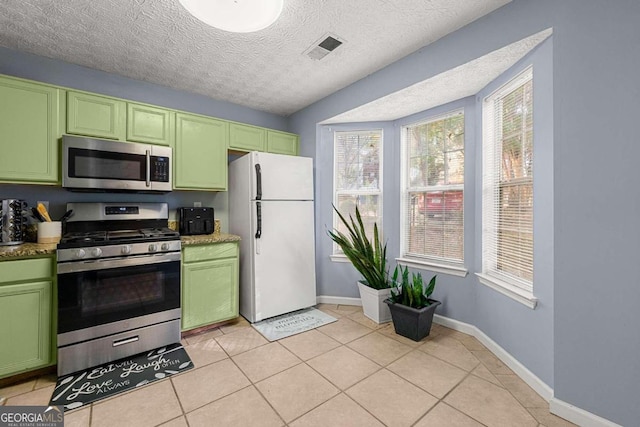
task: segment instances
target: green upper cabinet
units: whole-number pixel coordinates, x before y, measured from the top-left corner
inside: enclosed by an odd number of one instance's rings
[[[67,94],[67,133],[72,134],[91,136],[110,139],[121,140],[126,140],[126,102],[118,99],[84,93],[79,92],[69,91]]]
[[[127,103],[127,134],[126,139],[129,141],[171,146],[173,145],[175,113],[168,110],[142,104],[131,103]]]
[[[59,182],[58,165],[58,140],[63,132],[65,111],[63,91],[57,88],[7,77],[0,76],[0,138],[2,149],[0,157],[0,182],[51,183]]]
[[[174,154],[174,189],[227,191],[227,157],[228,135],[228,122],[190,114],[176,113],[176,136]]]
[[[262,128],[236,123],[230,123],[229,132],[229,149],[232,149],[246,151],[265,151],[266,130]]]
[[[294,155],[297,155],[298,151],[298,135],[283,132],[268,130],[267,133],[267,147],[266,151],[270,153]]]

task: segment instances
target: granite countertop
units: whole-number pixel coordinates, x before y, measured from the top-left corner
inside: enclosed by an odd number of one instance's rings
[[[27,257],[43,255],[55,255],[56,249],[56,244],[25,243],[18,245],[0,246],[0,259],[11,258]]]
[[[206,235],[181,236],[182,245],[185,246],[203,244],[218,243],[233,242],[237,242],[241,240],[240,236],[231,234],[214,232],[214,233]]]
[[[15,258],[48,255],[55,255],[56,251],[56,244],[25,243],[18,245],[0,246],[0,260],[8,258]],[[181,241],[183,246],[218,243],[233,242],[240,241],[240,236],[224,233],[215,232],[207,235],[181,236]]]

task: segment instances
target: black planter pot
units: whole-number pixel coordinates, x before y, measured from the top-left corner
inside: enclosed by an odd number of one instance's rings
[[[440,301],[428,299],[432,303],[428,306],[420,309],[416,309],[411,307],[396,303],[387,298],[384,302],[388,305],[391,313],[392,319],[396,333],[415,341],[419,341],[429,335],[436,307],[442,303]]]

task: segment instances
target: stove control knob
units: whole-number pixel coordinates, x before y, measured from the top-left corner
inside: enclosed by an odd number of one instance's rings
[[[84,249],[77,249],[79,250],[75,251],[75,257],[78,258],[84,258],[86,255],[86,253]]]
[[[102,252],[101,248],[97,247],[95,248],[93,248],[91,252],[92,257],[96,258],[101,256]]]
[[[127,255],[131,253],[131,246],[129,245],[125,245],[121,247],[121,252],[123,255]]]
[[[156,252],[158,248],[157,245],[158,244],[150,244],[148,248],[148,251],[151,252]]]
[[[166,251],[170,249],[170,247],[169,243],[162,243],[161,248],[161,250]]]

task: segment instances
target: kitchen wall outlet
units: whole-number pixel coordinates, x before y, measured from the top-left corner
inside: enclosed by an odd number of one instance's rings
[[[36,207],[39,203],[43,204],[46,210],[49,211],[49,201],[37,201]]]
[[[194,207],[202,207],[202,203],[200,201],[196,201],[195,203],[194,201]]]

